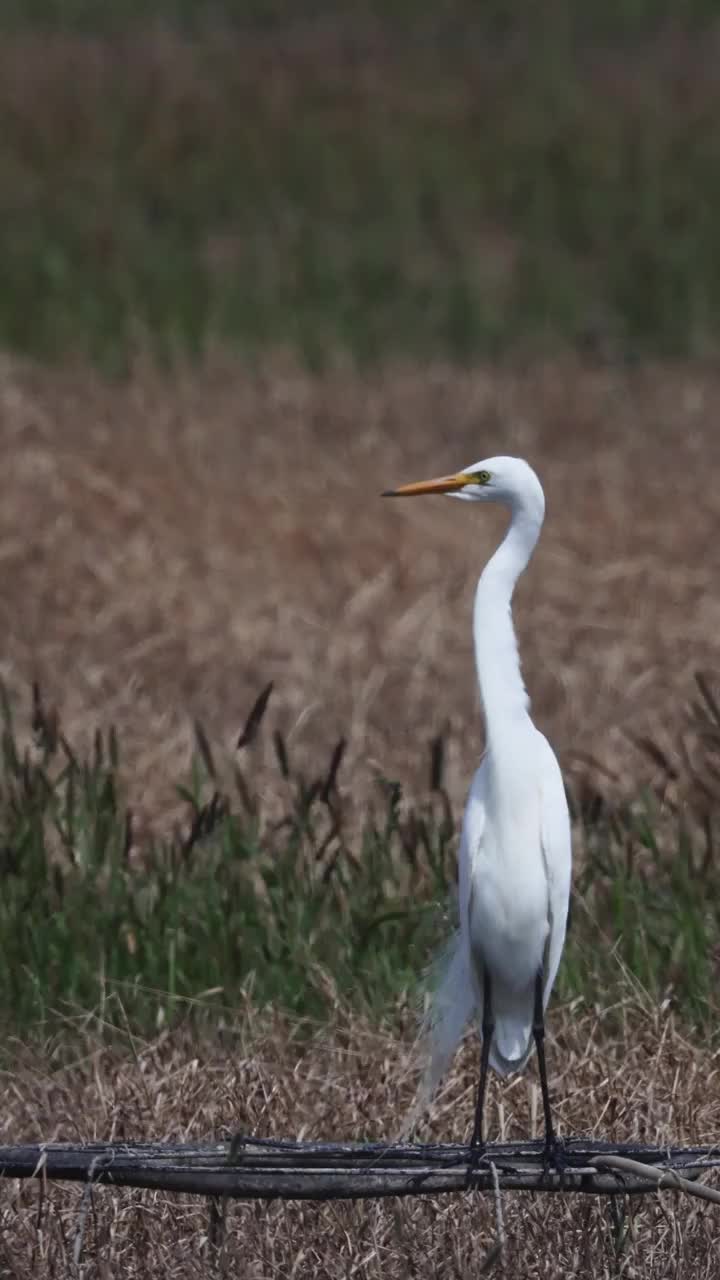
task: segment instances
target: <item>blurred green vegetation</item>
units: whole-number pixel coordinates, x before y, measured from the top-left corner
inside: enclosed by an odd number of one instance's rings
[[[143,1032],[187,1018],[213,1025],[250,993],[254,1001],[320,1017],[338,1000],[382,1017],[400,995],[415,1000],[434,949],[452,927],[443,910],[455,885],[456,820],[443,789],[443,744],[432,742],[426,800],[409,806],[396,783],[383,782],[359,826],[343,794],[341,742],[313,778],[301,775],[277,732],[274,745],[288,804],[271,820],[248,772],[243,746],[237,751],[231,785],[220,783],[211,749],[200,728],[193,777],[179,789],[187,802],[187,822],[172,838],[133,841],[133,823],[120,794],[117,735],[99,734],[87,759],[77,755],[37,695],[32,720],[34,745],[22,749],[8,701],[4,697],[0,783],[0,965],[0,1023],[11,1029],[44,1031],[60,1020],[121,1006],[126,1025]],[[576,863],[572,921],[560,974],[559,995],[612,1005],[634,989],[654,1004],[668,999],[688,1022],[711,1032],[717,1021],[717,958],[720,953],[720,867],[708,812],[668,816],[648,797],[634,805],[614,808],[588,788],[576,803]],[[720,746],[720,711],[714,702],[703,722]],[[264,731],[261,701],[244,738]]]
[[[249,354],[267,346],[289,346],[313,366],[347,352],[359,359],[438,353],[461,359],[569,344],[614,358],[706,352],[720,328],[720,80],[716,74],[720,21],[710,0],[678,6],[653,0],[577,5],[570,0],[443,4],[261,0],[101,2],[90,0],[5,0],[0,16],[0,344],[48,358],[85,354],[111,369],[123,369],[134,351],[149,347],[160,357],[201,353],[210,342],[230,341]]]
[[[550,0],[541,8],[531,0],[485,0],[481,7],[466,0],[385,0],[286,0],[165,0],[4,0],[0,20],[5,27],[43,25],[87,31],[99,31],[126,26],[133,21],[159,20],[196,29],[215,22],[246,26],[249,22],[286,26],[292,23],[381,20],[413,20],[413,29],[406,33],[411,41],[419,28],[437,31],[449,22],[473,25],[487,35],[519,30],[557,28],[586,34],[642,37],[662,23],[691,23],[711,20],[718,14],[714,0],[685,0],[681,8],[671,0],[588,0],[582,7],[567,0]]]

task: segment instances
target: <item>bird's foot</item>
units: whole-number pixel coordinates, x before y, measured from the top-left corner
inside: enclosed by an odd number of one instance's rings
[[[485,1157],[486,1149],[486,1145],[485,1141],[473,1137],[469,1145],[468,1168],[468,1172],[467,1185],[471,1187],[474,1174],[478,1171],[480,1165]]]
[[[568,1165],[564,1141],[554,1134],[546,1136],[543,1152],[543,1171],[546,1176],[553,1172],[562,1176]]]

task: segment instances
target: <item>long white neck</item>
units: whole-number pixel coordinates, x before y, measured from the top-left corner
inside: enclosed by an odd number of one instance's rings
[[[492,746],[512,722],[529,719],[529,699],[523,682],[516,638],[512,622],[511,601],[517,579],[526,567],[537,542],[543,522],[544,504],[518,502],[512,509],[512,519],[505,538],[487,565],[479,580],[475,597],[473,626],[476,666],[485,718],[488,747]]]

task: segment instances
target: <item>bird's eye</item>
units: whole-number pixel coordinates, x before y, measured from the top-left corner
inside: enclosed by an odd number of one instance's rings
[[[474,473],[474,482],[479,485],[484,485],[488,484],[491,478],[491,473],[485,469]]]

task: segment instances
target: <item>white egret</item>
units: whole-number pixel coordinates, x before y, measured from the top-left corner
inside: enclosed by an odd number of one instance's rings
[[[482,1040],[480,1075],[471,1147],[478,1153],[483,1149],[483,1108],[489,1063],[502,1077],[524,1068],[535,1040],[544,1108],[546,1159],[557,1160],[558,1152],[549,1099],[544,1050],[544,1014],[559,964],[565,937],[571,874],[571,834],[564,787],[558,763],[549,743],[533,724],[521,671],[511,612],[512,593],[535,548],[544,518],[544,493],[536,474],[523,459],[495,456],[454,475],[389,490],[385,496],[444,494],[472,501],[504,503],[512,517],[506,536],[480,576],[475,596],[473,630],[476,665],[486,729],[486,750],[471,785],[463,822],[459,856],[459,929],[448,948],[431,1015],[431,1056],[424,1093],[427,1101],[445,1071],[470,1017],[479,1015]]]

